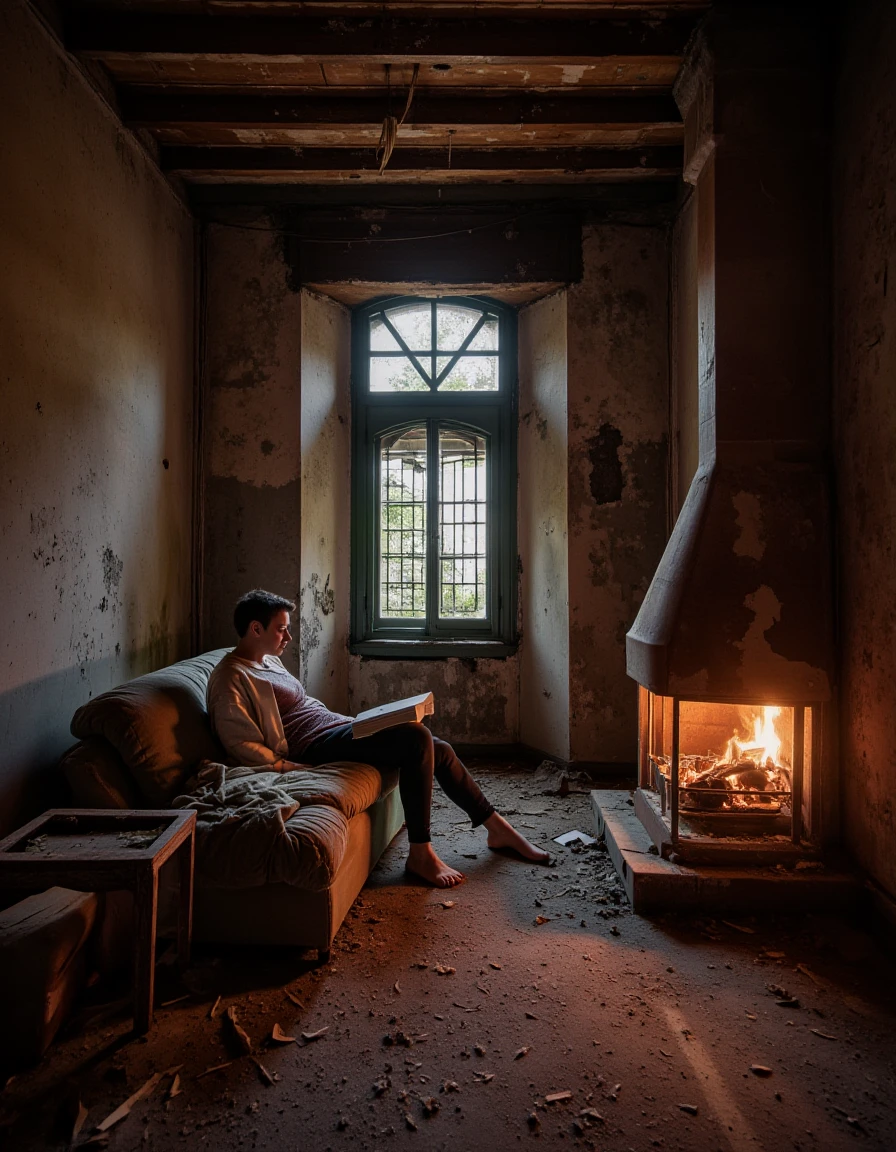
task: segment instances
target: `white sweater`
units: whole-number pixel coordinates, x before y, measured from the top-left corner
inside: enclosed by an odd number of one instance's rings
[[[207,689],[207,705],[212,727],[233,765],[263,767],[274,772],[287,770],[292,766],[288,758],[288,745],[272,685],[269,681],[252,675],[252,665],[228,653],[212,672]]]

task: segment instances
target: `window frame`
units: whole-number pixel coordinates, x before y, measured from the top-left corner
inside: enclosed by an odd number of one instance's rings
[[[516,535],[517,319],[515,309],[485,297],[439,295],[434,302],[486,310],[498,318],[498,390],[477,392],[439,391],[370,392],[370,317],[387,308],[433,302],[433,297],[403,295],[380,298],[354,309],[352,320],[352,505],[351,622],[350,651],[356,654],[394,658],[505,656],[517,651],[517,588]],[[430,479],[434,461],[438,461],[438,428],[447,426],[484,436],[488,447],[487,495],[487,546],[488,552],[487,619],[438,620],[438,462],[434,481]],[[426,424],[428,456],[427,505],[427,614],[423,623],[376,617],[379,546],[379,442],[384,434]]]

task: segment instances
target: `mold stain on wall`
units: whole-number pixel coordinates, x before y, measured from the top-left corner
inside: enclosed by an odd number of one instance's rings
[[[325,618],[335,612],[335,592],[330,586],[330,573],[322,584],[319,574],[315,572],[301,590],[300,597],[300,621],[301,679],[307,683],[311,670],[313,652],[320,647],[322,633],[325,626]]]
[[[600,505],[614,503],[622,499],[624,483],[622,466],[619,450],[623,443],[622,432],[608,423],[604,423],[596,436],[589,438],[587,450],[591,465],[590,490],[594,503]]]

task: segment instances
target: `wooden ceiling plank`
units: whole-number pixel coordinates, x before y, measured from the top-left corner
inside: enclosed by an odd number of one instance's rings
[[[693,27],[693,18],[673,16],[665,20],[613,19],[606,17],[557,17],[542,10],[528,17],[508,16],[476,18],[391,16],[331,18],[299,12],[292,16],[184,15],[88,7],[69,10],[65,22],[65,42],[69,50],[100,58],[111,53],[143,56],[195,54],[200,56],[325,61],[348,59],[382,63],[398,62],[519,63],[533,62],[584,63],[597,59],[643,57],[680,57]]]
[[[630,173],[635,176],[641,171],[681,171],[682,151],[680,147],[660,147],[637,149],[593,148],[469,148],[457,149],[439,148],[396,147],[389,162],[389,171],[417,172],[476,171],[500,172],[505,169],[516,171],[550,170],[570,173],[607,170]],[[165,146],[160,150],[163,170],[174,173],[278,173],[377,172],[379,165],[373,148],[253,148]]]
[[[133,127],[166,128],[215,125],[236,128],[268,128],[379,124],[390,108],[385,90],[370,96],[334,95],[235,95],[169,94],[143,89],[123,88],[119,93],[119,106],[124,122]],[[417,93],[407,123],[431,126],[488,125],[681,125],[681,118],[672,96],[607,96],[516,93],[491,96],[437,93]]]
[[[651,146],[682,144],[684,130],[679,126],[645,125],[623,126],[561,125],[549,124],[522,127],[509,125],[461,126],[451,130],[452,147],[531,146],[602,146],[640,148]],[[254,128],[232,128],[219,126],[154,128],[151,133],[159,144],[213,146],[363,147],[376,148],[381,135],[382,124],[326,127]],[[404,125],[398,131],[398,146],[425,145],[443,147],[447,146],[448,131],[444,126]]]
[[[499,16],[531,14],[533,10],[549,11],[556,15],[603,15],[615,18],[665,19],[671,15],[699,17],[712,6],[713,0],[74,0],[68,7],[92,8],[106,12],[115,11],[189,14],[201,16],[218,14],[257,17],[274,14],[287,16],[315,14],[331,18],[380,16],[384,13],[413,16],[425,15],[478,16],[485,11]]]
[[[347,92],[384,87],[384,65],[347,60],[322,63],[267,58],[209,57],[192,54],[150,58],[107,53],[101,60],[119,84],[163,84],[182,91],[275,91],[293,95],[299,90],[341,89]],[[671,90],[680,62],[678,57],[634,57],[603,60],[586,64],[466,65],[452,64],[447,71],[428,64],[420,68],[421,88],[481,90],[522,88],[529,91],[614,90],[625,87],[635,91],[660,92]],[[391,68],[393,89],[410,84],[414,65],[398,63]]]
[[[291,185],[318,187],[338,186],[357,187],[367,185],[378,188],[428,185],[438,187],[502,187],[517,184],[556,186],[581,184],[642,186],[652,183],[670,184],[680,179],[680,173],[664,169],[642,169],[633,175],[631,171],[605,169],[576,172],[557,169],[531,170],[494,169],[481,171],[451,170],[392,171],[388,169],[381,175],[376,171],[359,172],[355,171],[246,173],[187,172],[179,174],[184,183],[194,187],[202,185],[279,188]]]

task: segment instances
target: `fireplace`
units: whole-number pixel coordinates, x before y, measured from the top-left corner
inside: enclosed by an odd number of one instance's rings
[[[685,180],[693,185],[691,267],[697,361],[683,360],[697,419],[674,430],[696,442],[698,464],[662,557],[626,641],[626,672],[639,685],[639,782],[634,809],[663,857],[689,864],[804,864],[834,845],[837,835],[833,562],[829,468],[829,391],[824,198],[819,176],[825,169],[825,135],[820,111],[808,116],[802,88],[786,78],[792,63],[787,50],[802,45],[800,23],[784,10],[734,3],[715,5],[690,45],[674,90],[685,124]],[[821,77],[822,58],[802,55],[806,84]],[[769,66],[780,70],[781,84],[769,88]]]
[[[825,186],[826,134],[821,101],[810,104],[805,95],[824,83],[824,51],[805,39],[805,24],[790,5],[715,4],[689,45],[674,91],[685,123],[685,181],[694,187],[674,252],[673,300],[683,302],[673,333],[671,435],[698,463],[661,559],[626,639],[626,671],[638,686],[638,786],[634,794],[593,793],[594,816],[635,908],[806,906],[853,898],[854,887],[834,884],[839,819],[830,466],[830,396]],[[800,82],[793,81],[793,59],[800,57]]]
[[[833,677],[830,541],[825,476],[815,461],[770,457],[755,445],[718,445],[698,471],[641,608],[627,638],[627,670],[639,686],[639,787],[635,809],[662,853],[685,861],[774,863],[817,853],[825,840],[823,800],[832,793],[828,730]]]
[[[657,694],[642,686],[639,691],[639,785],[635,800],[636,811],[662,854],[685,862],[702,863],[752,862],[771,863],[815,855],[819,846],[813,819],[812,783],[821,753],[822,704],[728,703]]]

